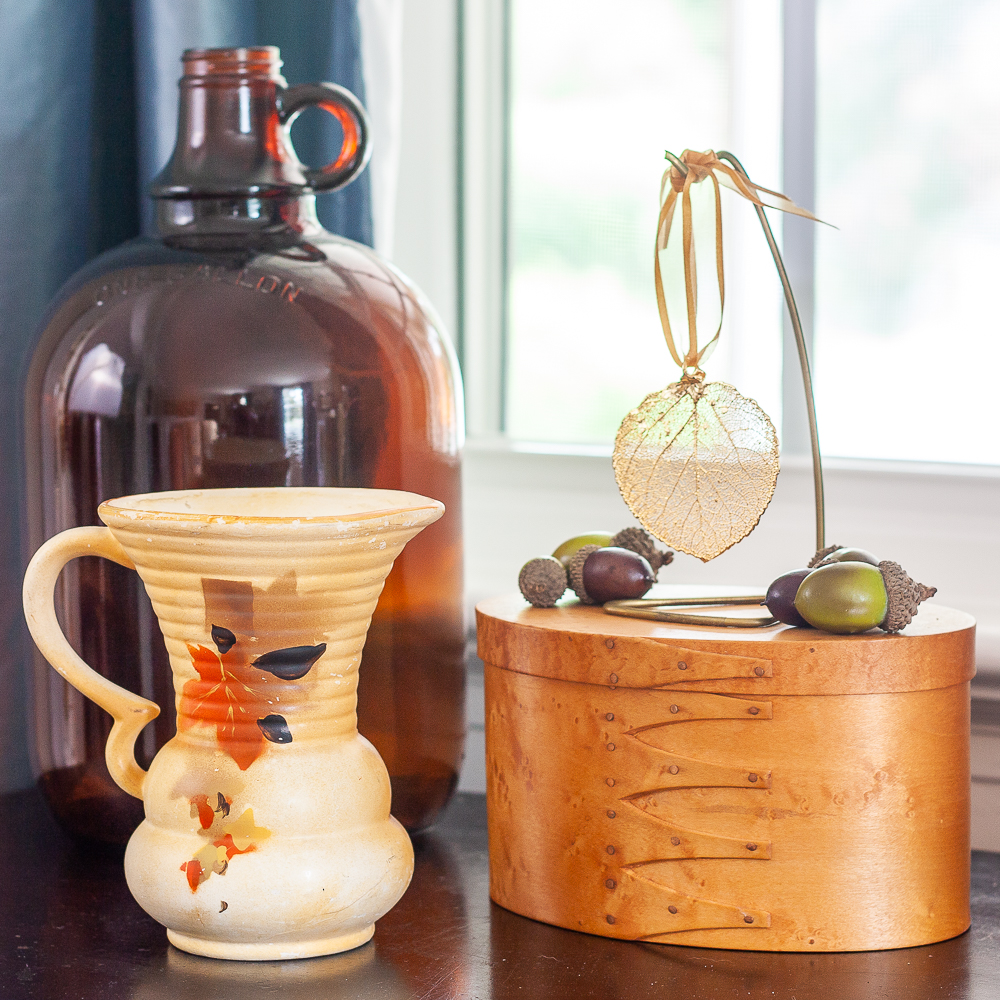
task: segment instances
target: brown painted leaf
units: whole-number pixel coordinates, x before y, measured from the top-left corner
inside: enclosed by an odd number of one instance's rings
[[[623,497],[637,519],[660,540],[673,547],[707,561],[727,550],[754,529],[773,494],[779,467],[777,437],[770,419],[753,400],[742,396],[731,386],[687,379],[647,396],[621,423],[613,452],[614,472]]]

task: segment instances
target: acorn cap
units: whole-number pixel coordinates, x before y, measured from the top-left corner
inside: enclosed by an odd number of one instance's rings
[[[588,596],[583,581],[583,567],[588,557],[603,546],[591,544],[582,546],[574,555],[567,566],[569,585],[574,591],[581,602],[585,604],[596,604],[597,602]]]
[[[818,568],[828,556],[840,549],[844,547],[840,545],[831,545],[817,551],[807,564],[807,568]]]
[[[628,527],[617,533],[610,542],[609,546],[624,548],[634,552],[646,559],[649,564],[655,577],[661,567],[672,562],[675,553],[669,549],[662,549],[657,546],[655,537],[646,529],[639,527]]]
[[[887,613],[879,627],[884,631],[891,633],[898,632],[907,626],[917,612],[919,604],[936,593],[938,589],[915,582],[897,562],[882,560],[879,565],[888,596]]]
[[[526,600],[535,607],[552,607],[563,595],[567,588],[567,573],[561,562],[550,555],[529,560],[521,569],[518,580],[519,589]]]

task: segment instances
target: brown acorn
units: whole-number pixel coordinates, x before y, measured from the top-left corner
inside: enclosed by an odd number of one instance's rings
[[[583,565],[582,578],[589,598],[599,604],[616,600],[640,598],[646,594],[655,581],[655,576],[647,560],[641,555],[631,550],[620,547],[603,547],[588,556]]]
[[[574,591],[581,602],[585,604],[595,604],[598,603],[587,594],[583,580],[583,567],[589,555],[603,547],[598,545],[586,545],[579,548],[570,561],[567,568],[569,585]]]
[[[646,559],[655,576],[661,567],[672,562],[675,554],[673,550],[660,548],[656,543],[655,537],[646,529],[639,527],[628,527],[617,533],[608,544],[612,547],[618,547],[630,550]]]
[[[567,576],[566,569],[559,560],[549,556],[529,560],[520,570],[518,582],[519,588],[526,601],[537,607],[553,607],[567,589]]]

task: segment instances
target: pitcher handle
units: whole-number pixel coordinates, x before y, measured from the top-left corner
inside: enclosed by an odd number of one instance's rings
[[[304,167],[304,173],[311,188],[316,191],[332,191],[346,186],[365,168],[371,156],[371,129],[367,113],[356,96],[344,87],[324,82],[298,85],[279,92],[279,119],[288,134],[295,119],[304,108],[311,106],[319,107],[337,118],[343,131],[341,150],[335,160],[319,168]]]
[[[115,720],[106,745],[106,762],[112,778],[127,793],[142,800],[146,771],[135,761],[134,744],[141,730],[160,713],[159,705],[128,691],[99,674],[84,662],[67,641],[57,620],[54,601],[54,589],[63,567],[72,559],[87,555],[101,556],[130,569],[136,569],[132,561],[106,526],[72,528],[64,531],[45,542],[34,555],[26,570],[23,587],[24,612],[31,635],[46,660],[71,684],[85,696],[107,711]]]

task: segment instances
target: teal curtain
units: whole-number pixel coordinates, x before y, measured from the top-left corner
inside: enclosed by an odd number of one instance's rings
[[[22,491],[21,419],[23,374],[44,310],[63,282],[91,258],[148,228],[152,216],[145,188],[173,150],[181,53],[183,48],[267,44],[280,45],[289,84],[325,79],[346,86],[365,101],[357,0],[72,0],[20,0],[0,5],[0,38],[4,69],[0,82],[0,375],[0,769],[0,792],[31,783],[28,745],[27,636],[20,599]],[[346,190],[318,197],[318,213],[326,229],[372,245],[371,187],[367,171]],[[295,127],[295,145],[303,161],[319,165],[333,159],[340,145],[338,128],[320,112]]]

